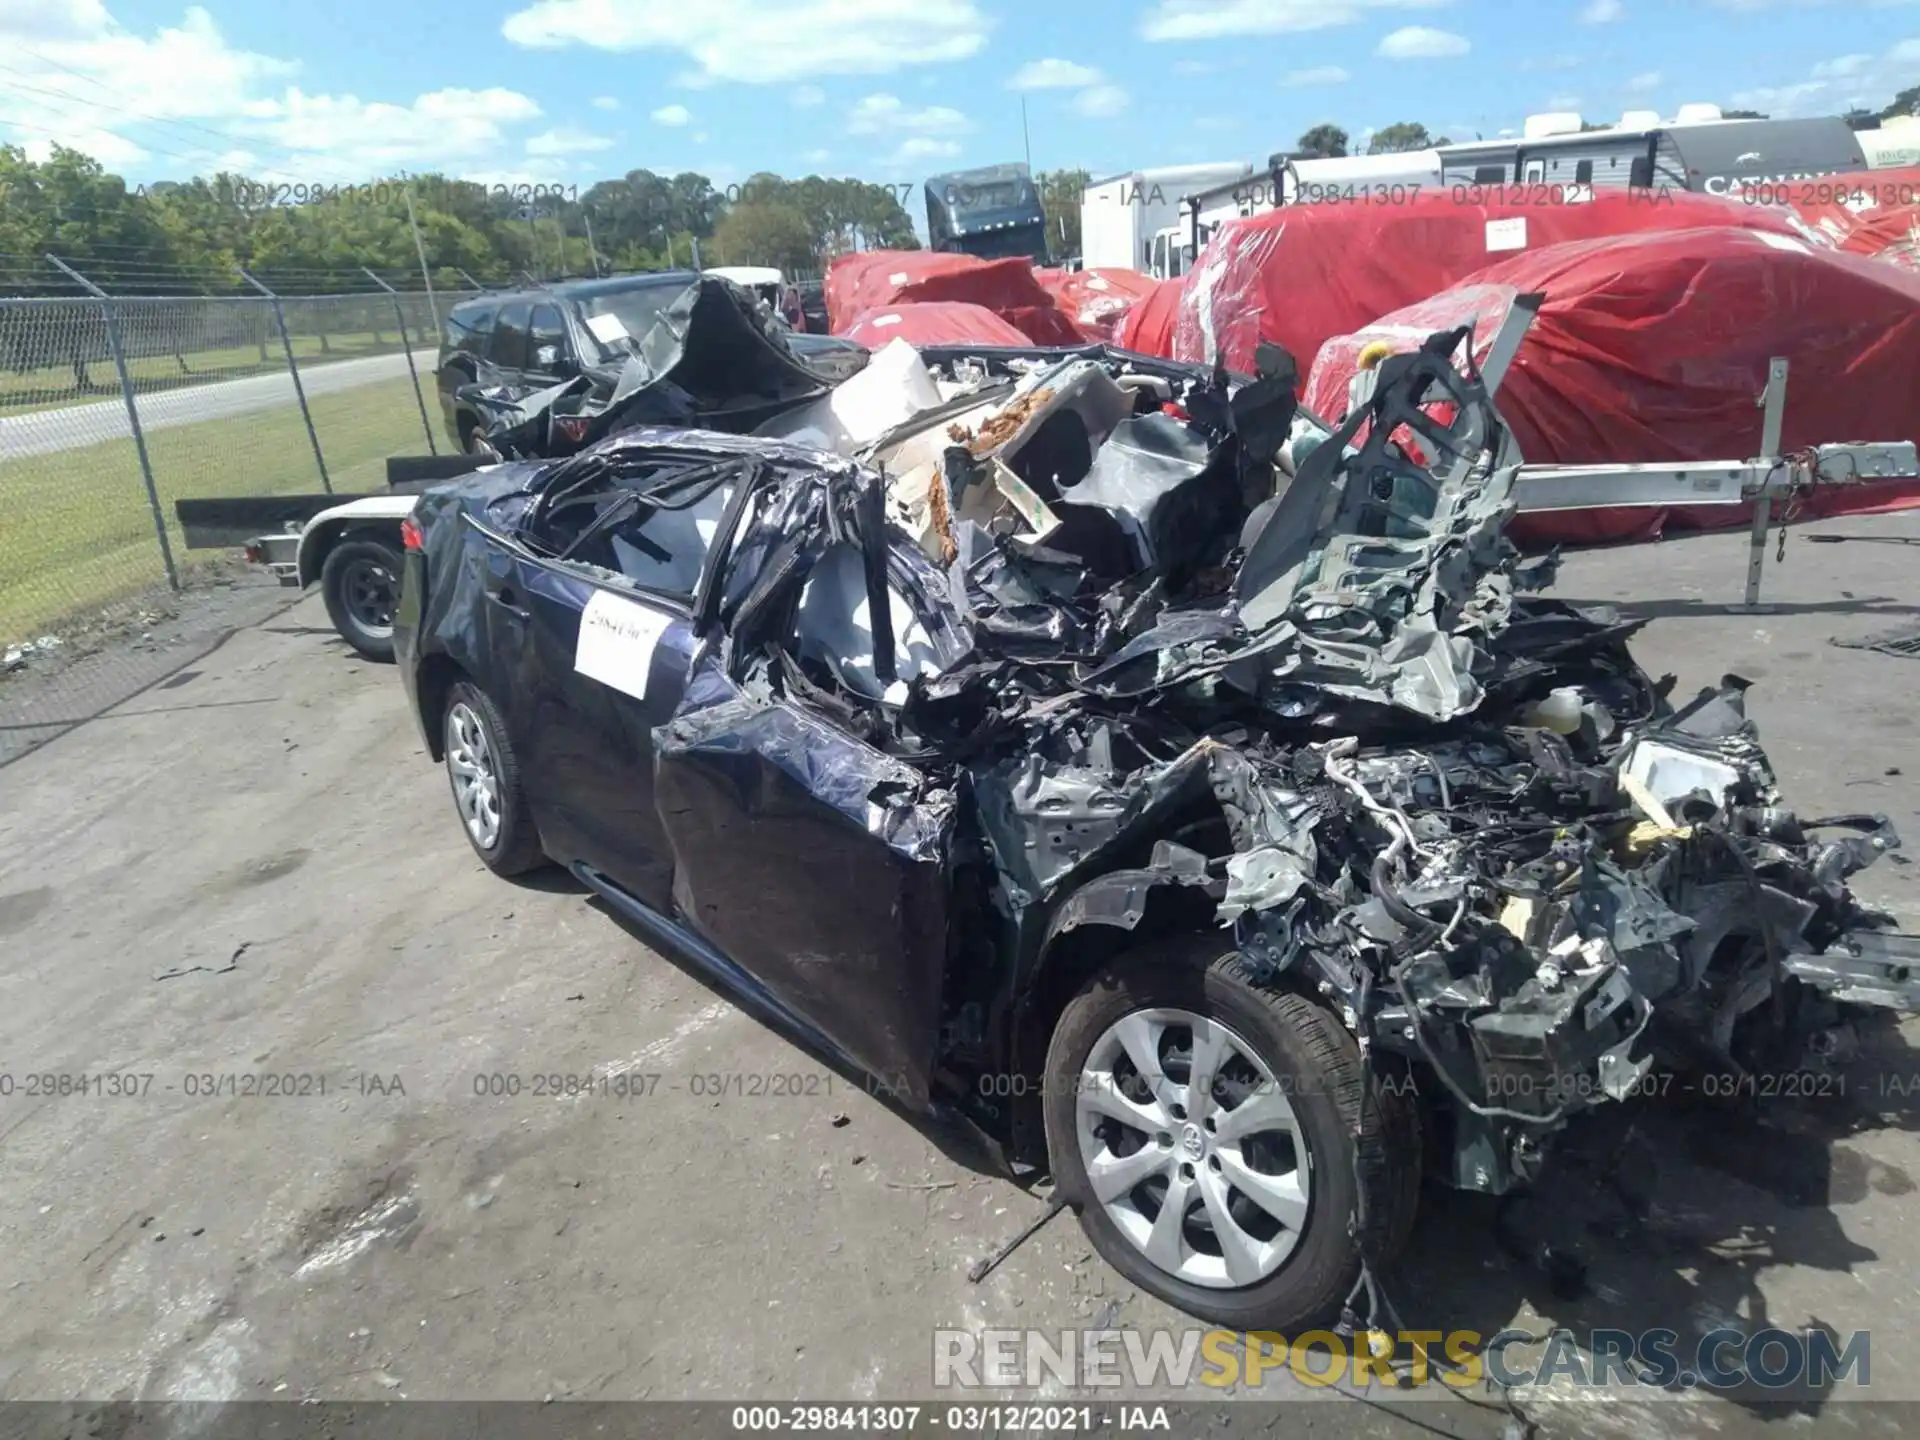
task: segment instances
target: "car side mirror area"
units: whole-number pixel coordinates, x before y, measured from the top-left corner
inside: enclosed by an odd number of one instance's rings
[[[535,368],[552,373],[571,373],[574,368],[569,360],[564,359],[559,346],[550,344],[537,347],[534,353]]]

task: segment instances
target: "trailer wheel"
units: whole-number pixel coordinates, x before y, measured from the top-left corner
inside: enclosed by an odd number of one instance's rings
[[[336,545],[327,557],[322,573],[322,590],[328,613],[336,629],[361,656],[380,662],[391,662],[394,657],[393,621],[400,594],[402,558],[398,550],[384,542],[366,538],[348,538]]]

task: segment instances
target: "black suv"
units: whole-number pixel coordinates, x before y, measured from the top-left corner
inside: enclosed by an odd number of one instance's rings
[[[462,451],[474,452],[487,427],[487,415],[461,391],[474,384],[535,391],[586,374],[610,391],[635,342],[645,336],[665,308],[701,277],[693,271],[671,271],[555,283],[516,290],[491,292],[456,305],[447,315],[436,372],[439,396],[448,434]],[[787,338],[797,357],[831,381],[844,378],[864,365],[864,349],[845,339],[795,333]]]

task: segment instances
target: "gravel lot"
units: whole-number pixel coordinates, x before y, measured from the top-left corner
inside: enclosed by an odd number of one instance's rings
[[[1103,1267],[1069,1217],[1056,1220],[981,1285],[965,1269],[1040,1213],[1040,1201],[980,1168],[950,1139],[925,1134],[644,946],[564,879],[514,886],[486,875],[459,835],[440,771],[425,760],[393,672],[353,658],[314,599],[242,629],[175,677],[0,770],[0,1067],[16,1084],[0,1109],[0,1394],[41,1399],[929,1399],[934,1326],[1185,1325]],[[1840,1102],[1764,1101],[1744,1113],[1646,1101],[1587,1128],[1521,1227],[1565,1239],[1592,1261],[1587,1294],[1568,1304],[1494,1244],[1487,1204],[1432,1192],[1395,1303],[1418,1329],[1746,1324],[1873,1329],[1873,1393],[1920,1399],[1912,1279],[1920,1263],[1911,1025],[1874,1032]],[[1744,539],[1724,535],[1571,558],[1558,593],[1655,614],[1639,648],[1648,669],[1677,671],[1685,695],[1730,669],[1757,681],[1752,703],[1792,803],[1804,814],[1883,809],[1920,840],[1919,662],[1829,644],[1920,620],[1920,516],[1828,522],[1797,534],[1767,583],[1775,614],[1727,614],[1744,576]],[[1729,1398],[1616,1396],[1585,1401],[1552,1391],[1523,1401],[1548,1434],[1746,1434],[1797,1423]],[[1309,1403],[1246,1413],[1244,1424],[1339,1434],[1500,1435],[1503,1416],[1434,1392],[1392,1411],[1271,1380],[1260,1393]],[[1596,1182],[1631,1120],[1660,1158],[1648,1221],[1621,1227]],[[659,1074],[646,1099],[534,1097],[534,1075]],[[1798,1409],[1824,1433],[1897,1433],[1898,1411],[1815,1398]],[[151,1075],[135,1094],[27,1098],[27,1075]],[[1920,870],[1882,863],[1862,887],[1920,929]],[[712,1095],[705,1076],[803,1076],[796,1096]],[[291,1098],[228,1094],[225,1076],[296,1076]],[[519,1097],[477,1095],[493,1075],[519,1077]]]

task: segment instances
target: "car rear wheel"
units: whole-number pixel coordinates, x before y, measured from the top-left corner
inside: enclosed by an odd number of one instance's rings
[[[486,439],[482,428],[477,420],[470,417],[461,422],[459,436],[462,452],[479,456],[488,461],[495,461],[499,459],[498,453]]]
[[[1357,1280],[1363,1256],[1376,1267],[1388,1263],[1409,1230],[1418,1189],[1420,1154],[1412,1100],[1364,1071],[1356,1042],[1331,1013],[1301,996],[1256,988],[1238,954],[1205,937],[1185,937],[1123,958],[1095,977],[1063,1011],[1048,1051],[1044,1107],[1049,1154],[1057,1182],[1101,1256],[1143,1289],[1201,1318],[1237,1328],[1286,1330],[1333,1315]],[[1365,1226],[1356,1236],[1350,1225],[1363,1195]]]
[[[403,559],[398,549],[372,539],[347,539],[333,547],[322,569],[322,591],[329,615],[337,631],[363,656],[383,663],[394,659],[393,621],[399,598]]]
[[[502,876],[518,875],[546,863],[522,784],[517,758],[497,707],[483,691],[464,681],[451,686],[443,722],[443,753],[457,811],[471,846],[491,871]]]

